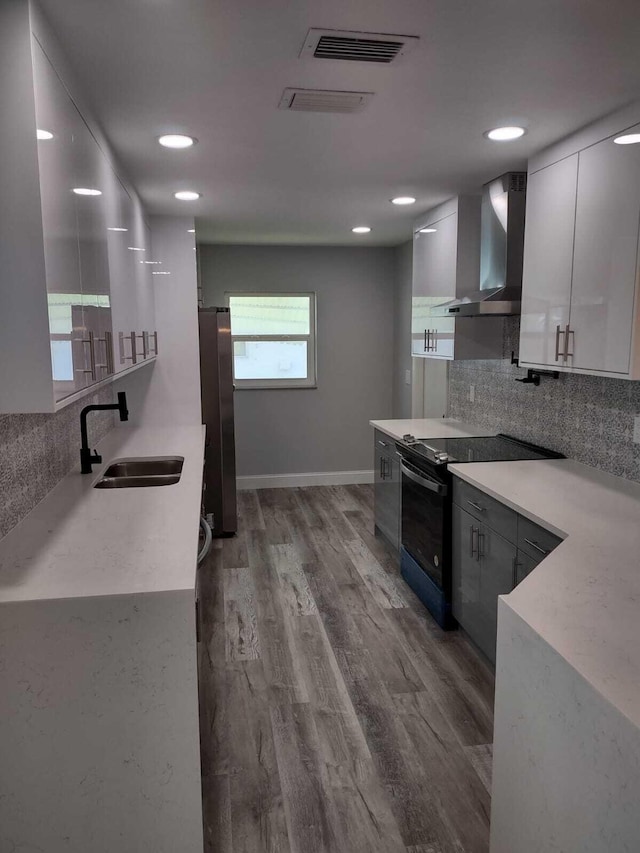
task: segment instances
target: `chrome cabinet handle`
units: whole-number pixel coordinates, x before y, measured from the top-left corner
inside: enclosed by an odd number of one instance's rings
[[[149,333],[143,330],[142,334],[135,336],[142,340],[142,346],[143,350],[142,357],[144,361],[148,356],[149,352],[148,339]]]
[[[544,549],[534,542],[529,539],[525,538],[524,542],[533,548],[540,553],[546,556],[551,552]]]
[[[424,336],[424,351],[426,352],[430,350],[430,330],[425,329]]]
[[[470,526],[470,557],[473,558],[475,554],[476,550],[474,543],[474,538],[476,533],[479,533],[479,530],[473,526]]]
[[[433,331],[433,340],[432,351],[437,351],[437,340],[438,330],[436,329],[434,330]]]
[[[93,381],[97,381],[95,346],[95,336],[93,331],[88,331],[88,337],[80,340],[84,344],[89,343],[90,365],[90,369],[80,369],[76,372],[90,374]]]
[[[569,336],[572,336],[572,342],[575,346],[575,332],[571,330],[569,325],[567,324],[565,328],[565,347],[563,356],[563,360],[566,361],[574,356],[574,352],[569,352]]]
[[[386,448],[388,445],[387,443],[381,440],[378,440],[377,442],[379,446]]]
[[[467,503],[478,511],[481,512],[486,512],[485,508],[477,504],[470,500],[467,500]]]
[[[485,542],[485,534],[478,531],[478,538],[477,559],[479,563],[480,559],[485,557],[485,552],[484,548]]]
[[[158,354],[158,334],[157,330],[151,334],[151,338],[152,336],[154,340],[154,345],[153,354],[156,355]]]
[[[108,375],[113,375],[115,372],[114,365],[112,341],[112,333],[107,330],[103,338],[96,338],[97,341],[105,344],[105,349],[106,363],[104,364],[97,365],[99,368],[106,371]]]
[[[119,332],[120,363],[123,364],[127,361],[132,361],[132,365],[137,363],[137,357],[136,334],[134,330],[126,335],[122,332]],[[126,356],[124,344],[125,339],[130,340],[131,356]]]
[[[565,331],[562,331],[560,325],[557,325],[556,329],[555,348],[555,362],[559,361],[562,354],[563,361],[566,361],[566,341],[565,344],[565,351],[563,351],[561,355],[560,350],[560,335],[565,335]]]

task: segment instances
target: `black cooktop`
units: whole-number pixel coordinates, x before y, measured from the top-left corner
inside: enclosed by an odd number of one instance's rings
[[[398,443],[432,464],[443,465],[450,463],[527,460],[536,460],[564,458],[563,454],[521,441],[504,434],[499,434],[494,436],[488,436],[408,440]]]

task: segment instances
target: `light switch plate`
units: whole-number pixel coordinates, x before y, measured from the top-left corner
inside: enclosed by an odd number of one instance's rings
[[[475,400],[475,385],[471,384],[469,388],[469,398],[470,402],[474,402]]]
[[[407,385],[411,385],[411,370],[407,369],[405,371],[405,384]]]
[[[635,415],[634,423],[633,442],[639,444],[640,444],[640,413]]]

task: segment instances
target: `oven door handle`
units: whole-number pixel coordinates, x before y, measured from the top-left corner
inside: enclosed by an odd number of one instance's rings
[[[447,494],[447,487],[446,485],[426,477],[402,461],[400,465],[403,474],[405,475],[414,482],[430,491],[443,496]]]

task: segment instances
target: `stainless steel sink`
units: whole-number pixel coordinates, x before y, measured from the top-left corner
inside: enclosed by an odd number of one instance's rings
[[[94,487],[100,489],[129,488],[139,488],[171,485],[179,482],[184,461],[183,457],[174,456],[168,457],[144,457],[120,459],[111,463],[104,472],[102,478],[95,483]]]

